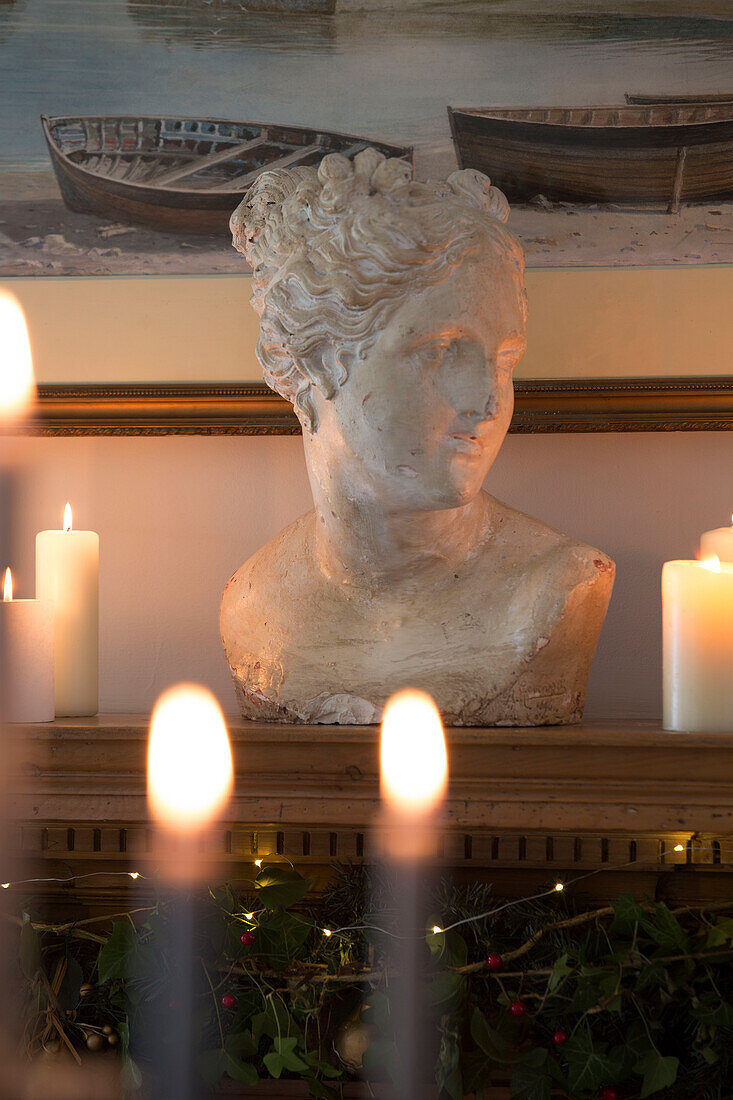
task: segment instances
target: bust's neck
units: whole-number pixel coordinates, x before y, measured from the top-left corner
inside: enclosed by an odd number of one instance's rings
[[[370,487],[360,486],[349,471],[338,465],[321,462],[312,446],[305,449],[315,508],[315,551],[319,569],[331,582],[369,589],[388,586],[398,589],[437,574],[459,569],[479,543],[486,538],[491,526],[492,499],[483,493],[467,504],[458,508],[427,511],[390,510]]]

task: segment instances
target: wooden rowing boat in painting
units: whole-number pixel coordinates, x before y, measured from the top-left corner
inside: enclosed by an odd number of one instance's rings
[[[256,177],[266,169],[314,165],[330,152],[338,152],[350,158],[370,145],[391,157],[412,158],[412,149],[333,132],[304,127],[248,122],[157,117],[103,116],[41,118],[54,170],[66,205],[75,211],[148,226],[162,231],[228,233],[228,218]]]
[[[627,93],[624,98],[628,104],[637,105],[668,105],[673,104],[678,105],[733,104],[733,93],[729,93],[698,95],[650,95]]]
[[[476,168],[489,175],[510,200],[527,201],[540,193],[549,199],[574,202],[667,203],[676,210],[681,202],[717,201],[733,197],[733,108],[728,104],[676,105],[506,108],[447,108],[460,168]]]

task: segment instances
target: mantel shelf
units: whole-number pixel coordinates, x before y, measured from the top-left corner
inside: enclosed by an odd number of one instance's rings
[[[448,730],[451,777],[446,819],[448,829],[613,832],[733,833],[733,772],[730,767],[733,734],[700,734],[664,732],[658,724],[628,721],[539,728],[456,728]],[[369,829],[378,808],[378,727],[283,725],[231,720],[229,724],[235,761],[236,785],[228,816],[230,822],[284,827]],[[67,823],[100,822],[126,824],[146,821],[145,768],[148,717],[140,715],[105,715],[87,719],[60,719],[49,725],[14,726],[15,780],[10,813],[15,821]]]

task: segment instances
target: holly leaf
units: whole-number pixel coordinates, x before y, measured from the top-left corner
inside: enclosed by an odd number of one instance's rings
[[[634,1066],[634,1072],[643,1077],[640,1100],[644,1100],[655,1093],[669,1087],[675,1083],[679,1066],[679,1059],[671,1056],[665,1057],[658,1050],[652,1049]]]
[[[262,869],[255,880],[256,898],[257,903],[269,909],[287,908],[296,904],[302,899],[314,883],[315,878],[305,879],[296,871],[286,865],[274,865]]]

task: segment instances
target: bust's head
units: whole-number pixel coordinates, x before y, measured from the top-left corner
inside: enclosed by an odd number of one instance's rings
[[[336,153],[326,157],[318,167],[268,171],[259,177],[230,220],[235,244],[253,268],[253,305],[262,318],[257,350],[267,383],[293,404],[303,427],[310,463],[338,463],[348,470],[356,493],[377,496],[387,508],[433,509],[464,505],[477,494],[507,432],[513,409],[512,371],[525,348],[526,307],[521,246],[504,224],[508,215],[507,201],[482,173],[471,170],[456,172],[444,183],[415,183],[406,164],[368,149],[350,161]]]

